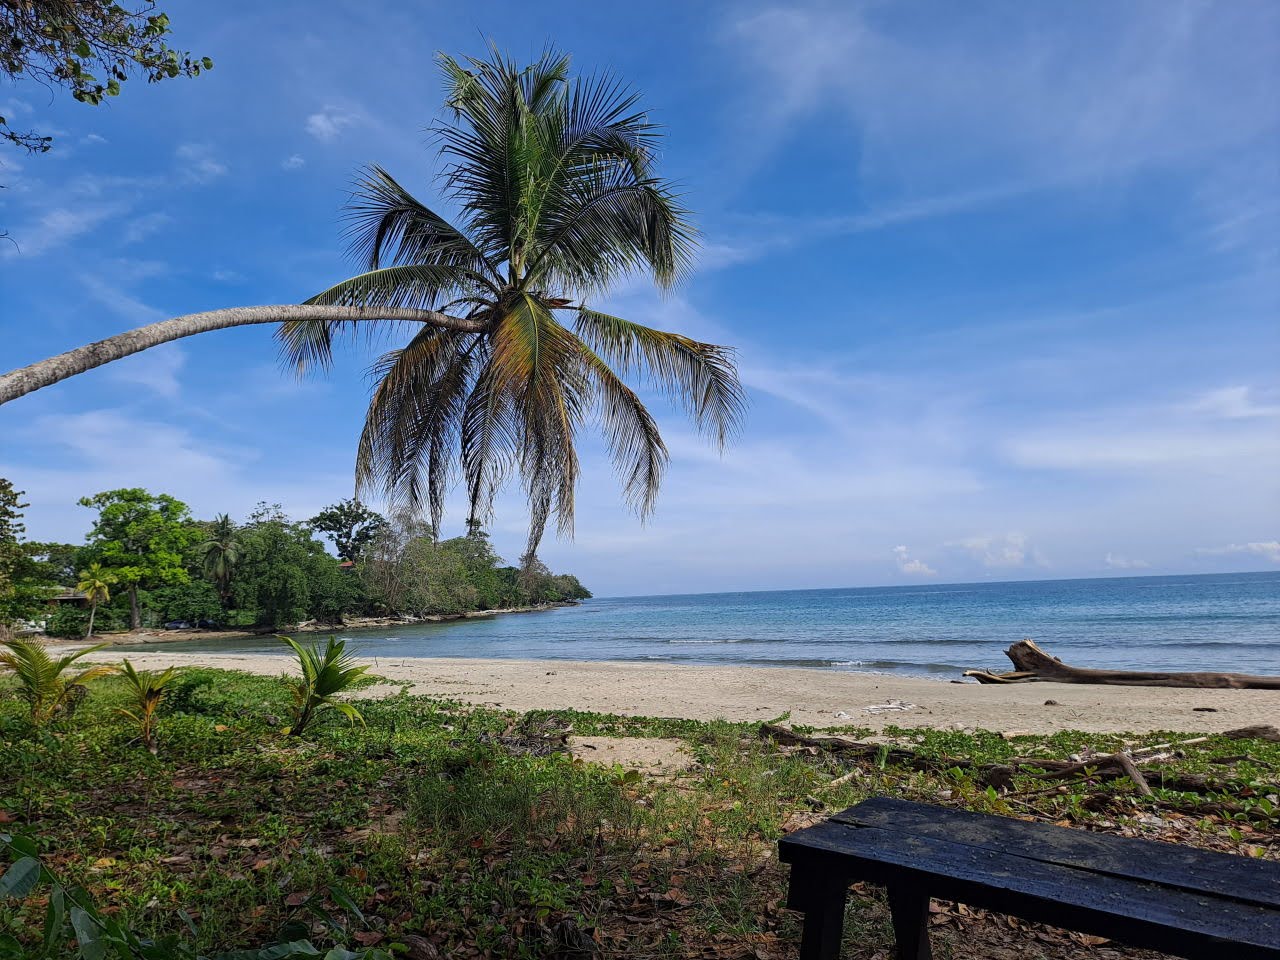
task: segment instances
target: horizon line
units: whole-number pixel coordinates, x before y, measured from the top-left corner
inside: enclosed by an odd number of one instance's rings
[[[1274,575],[1280,576],[1280,570],[1225,571],[1224,572],[1062,577],[1039,579],[964,581],[937,583],[901,583],[827,587],[797,587],[745,590],[723,590],[677,593],[653,593],[594,596],[590,599],[639,599],[661,597],[689,597],[765,593],[842,591],[853,590],[906,589],[954,587],[991,586],[1021,584],[1037,584],[1107,580],[1146,580],[1180,578]]]

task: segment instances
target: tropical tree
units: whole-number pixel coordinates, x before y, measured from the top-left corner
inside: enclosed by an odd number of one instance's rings
[[[109,602],[110,598],[110,586],[114,585],[118,579],[111,571],[105,569],[95,561],[84,571],[80,573],[76,589],[84,593],[91,606],[91,611],[86,636],[92,638],[97,608],[99,604]]]
[[[348,499],[327,507],[307,522],[312,528],[327,535],[333,542],[339,558],[344,561],[353,562],[359,560],[364,550],[375,539],[386,524],[385,518],[368,508],[357,499]]]
[[[234,521],[225,513],[218,516],[211,525],[208,538],[198,548],[204,575],[217,586],[224,608],[231,593],[231,584],[235,569],[241,555],[241,546]]]
[[[99,513],[89,537],[89,554],[110,569],[127,591],[130,603],[131,628],[137,630],[141,625],[141,613],[138,600],[139,588],[185,583],[190,579],[182,559],[195,537],[186,504],[167,494],[152,494],[142,488],[124,488],[100,493],[80,500],[81,505],[97,509]]]
[[[108,665],[95,665],[74,674],[66,673],[71,665],[84,656],[103,648],[104,644],[93,646],[55,659],[41,642],[21,638],[0,639],[0,670],[12,673],[18,683],[18,696],[27,702],[32,723],[38,726],[50,721],[58,711],[71,708],[91,680],[117,672],[116,667]]]
[[[488,60],[439,58],[446,79],[449,119],[434,127],[442,148],[442,194],[462,212],[453,224],[376,165],[361,176],[349,207],[354,251],[364,271],[295,307],[240,308],[175,318],[93,344],[0,377],[0,402],[157,343],[231,325],[279,322],[284,356],[300,372],[331,365],[336,344],[359,327],[408,321],[417,326],[407,343],[382,357],[357,456],[358,488],[379,488],[394,500],[428,505],[437,529],[446,493],[460,466],[476,524],[491,516],[494,495],[512,475],[519,474],[531,507],[530,556],[553,515],[564,533],[572,529],[578,434],[591,417],[601,425],[630,501],[643,518],[652,510],[668,455],[653,417],[624,377],[636,373],[680,403],[711,438],[722,445],[738,425],[744,402],[731,351],[605,313],[591,305],[620,280],[645,273],[667,288],[690,271],[696,236],[675,188],[654,171],[660,132],[639,106],[639,96],[608,76],[572,77],[567,57],[551,50],[525,69],[494,51]]]

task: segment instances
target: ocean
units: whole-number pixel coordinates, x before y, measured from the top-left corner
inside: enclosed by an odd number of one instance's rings
[[[1280,675],[1280,572],[777,591],[591,599],[580,606],[487,618],[356,631],[339,631],[361,655],[384,658],[443,657],[632,661],[695,664],[800,667],[956,678],[963,669],[1012,669],[1002,652],[1010,643],[1028,636],[1066,662],[1077,666],[1166,670],[1216,670]],[[269,639],[175,642],[174,649],[281,653],[279,642]]]

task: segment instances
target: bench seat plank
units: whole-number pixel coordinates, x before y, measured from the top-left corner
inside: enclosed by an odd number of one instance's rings
[[[1122,878],[1151,881],[1162,886],[1280,909],[1280,862],[1238,856],[1166,842],[1116,836],[986,814],[977,814],[884,797],[868,800],[831,818],[832,822],[883,829],[951,842],[991,848],[1010,855],[1073,867]]]
[[[1280,911],[1259,905],[1228,901],[1216,896],[1166,888],[1156,883],[1128,880],[1075,867],[1003,853],[997,849],[902,832],[887,826],[871,827],[828,821],[781,839],[780,859],[793,865],[793,875],[822,876],[829,885],[833,879],[864,880],[888,885],[905,884],[928,891],[930,895],[1194,958],[1246,960],[1280,959]],[[809,910],[805,902],[791,902],[793,908]]]

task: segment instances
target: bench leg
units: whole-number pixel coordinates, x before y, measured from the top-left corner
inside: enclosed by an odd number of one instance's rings
[[[896,883],[888,886],[888,897],[897,946],[896,960],[931,960],[932,956],[928,936],[928,923],[930,898],[923,888],[918,886]]]
[[[800,960],[838,960],[843,932],[843,924],[848,883],[842,882],[838,884],[828,884],[812,894],[804,916]]]

